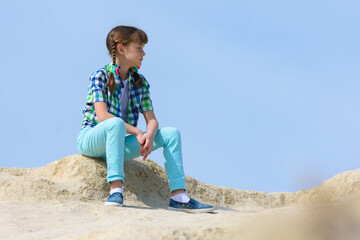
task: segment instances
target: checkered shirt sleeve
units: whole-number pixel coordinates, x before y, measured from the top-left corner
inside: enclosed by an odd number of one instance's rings
[[[106,72],[102,70],[96,72],[90,76],[90,84],[89,89],[91,90],[91,94],[88,95],[88,102],[93,102],[91,103],[100,102],[107,102],[106,92],[106,90],[107,92],[105,83],[106,75],[105,77]]]
[[[143,93],[140,106],[140,112],[142,113],[146,111],[152,111],[153,109],[152,101],[150,97],[150,90],[149,92],[150,85],[147,81],[144,76],[141,75],[142,79],[143,77],[143,82],[142,91]]]

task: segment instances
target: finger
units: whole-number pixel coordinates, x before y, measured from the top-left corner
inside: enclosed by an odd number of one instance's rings
[[[146,151],[145,154],[150,155],[152,151],[152,146],[149,146]]]
[[[149,155],[149,151],[147,150],[145,150],[144,153],[144,155],[148,156]]]
[[[146,148],[144,148],[141,150],[140,151],[141,156],[144,156],[147,152]]]
[[[143,148],[141,151],[142,156],[147,155],[148,155],[147,152],[148,154],[148,149],[144,147]]]
[[[147,149],[149,147],[150,143],[148,139],[145,139],[145,140],[143,144],[143,149]]]
[[[139,140],[138,143],[139,146],[141,150],[143,149],[144,145],[144,141],[143,140]]]
[[[144,155],[143,160],[146,160],[148,155]]]
[[[150,142],[147,138],[146,141],[144,143],[144,148],[148,148],[151,143]]]
[[[140,147],[139,151],[140,155],[142,155],[144,150],[143,145],[139,145],[139,149]]]
[[[144,151],[142,155],[142,156],[146,156],[146,158],[149,154],[150,156],[149,151]]]
[[[140,155],[143,156],[144,154],[144,148],[142,146],[139,151]]]

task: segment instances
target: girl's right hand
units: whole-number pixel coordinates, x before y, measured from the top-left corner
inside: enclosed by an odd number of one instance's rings
[[[141,153],[143,149],[145,142],[145,140],[143,138],[144,133],[141,131],[139,131],[139,132],[136,136],[140,149],[139,154],[140,152],[140,154],[142,157]]]

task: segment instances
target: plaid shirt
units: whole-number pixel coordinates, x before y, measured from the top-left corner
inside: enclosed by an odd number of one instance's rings
[[[106,89],[106,84],[108,79],[108,75],[104,67],[103,67],[91,75],[89,79],[90,83],[88,91],[86,106],[83,110],[83,121],[81,129],[88,127],[93,127],[98,124],[97,116],[96,116],[94,104],[96,102],[107,102],[107,111],[117,117],[122,117],[121,112],[120,99],[121,91],[124,85],[121,79],[117,76],[115,76],[116,88],[112,95],[109,89]],[[129,77],[127,81],[129,81],[129,93],[128,114],[127,123],[136,127],[139,116],[139,111],[142,112],[153,110],[152,102],[150,98],[150,94],[149,90],[150,86],[143,75],[139,74],[143,79],[143,85],[139,88],[136,87],[133,75],[133,69],[129,68]]]

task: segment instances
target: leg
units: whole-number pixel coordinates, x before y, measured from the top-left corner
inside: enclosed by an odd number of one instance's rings
[[[181,139],[179,131],[175,128],[168,127],[159,129],[154,139],[153,151],[163,146],[163,153],[165,160],[165,169],[168,176],[168,180],[172,197],[171,197],[168,209],[176,211],[195,212],[211,212],[216,209],[211,205],[201,203],[187,196],[186,194],[178,194],[185,191],[185,175],[183,170],[181,144]],[[136,137],[132,135],[125,138],[125,161],[139,156],[139,151],[140,149]],[[186,195],[184,198],[180,195]],[[180,199],[175,198],[179,196]]]
[[[168,178],[170,190],[172,192],[175,190],[182,189],[176,192],[180,192],[185,190],[185,175],[183,169],[182,155],[181,144],[181,139],[180,132],[175,128],[169,127],[164,128],[160,128],[157,133],[154,139],[153,148],[152,152],[158,149],[158,148],[163,147],[163,153],[165,161],[165,168]],[[125,161],[140,156],[139,151],[140,150],[136,136],[130,135],[125,137],[125,153],[124,157]]]
[[[126,131],[125,124],[121,118],[115,117],[106,120],[96,125],[95,127],[83,129],[79,135],[78,144],[78,149],[81,154],[92,157],[100,157],[105,160],[106,160],[108,173],[107,174],[107,182],[112,183],[110,182],[116,181],[113,183],[119,183],[119,180],[124,181],[124,172],[123,168],[124,154],[124,144]]]

